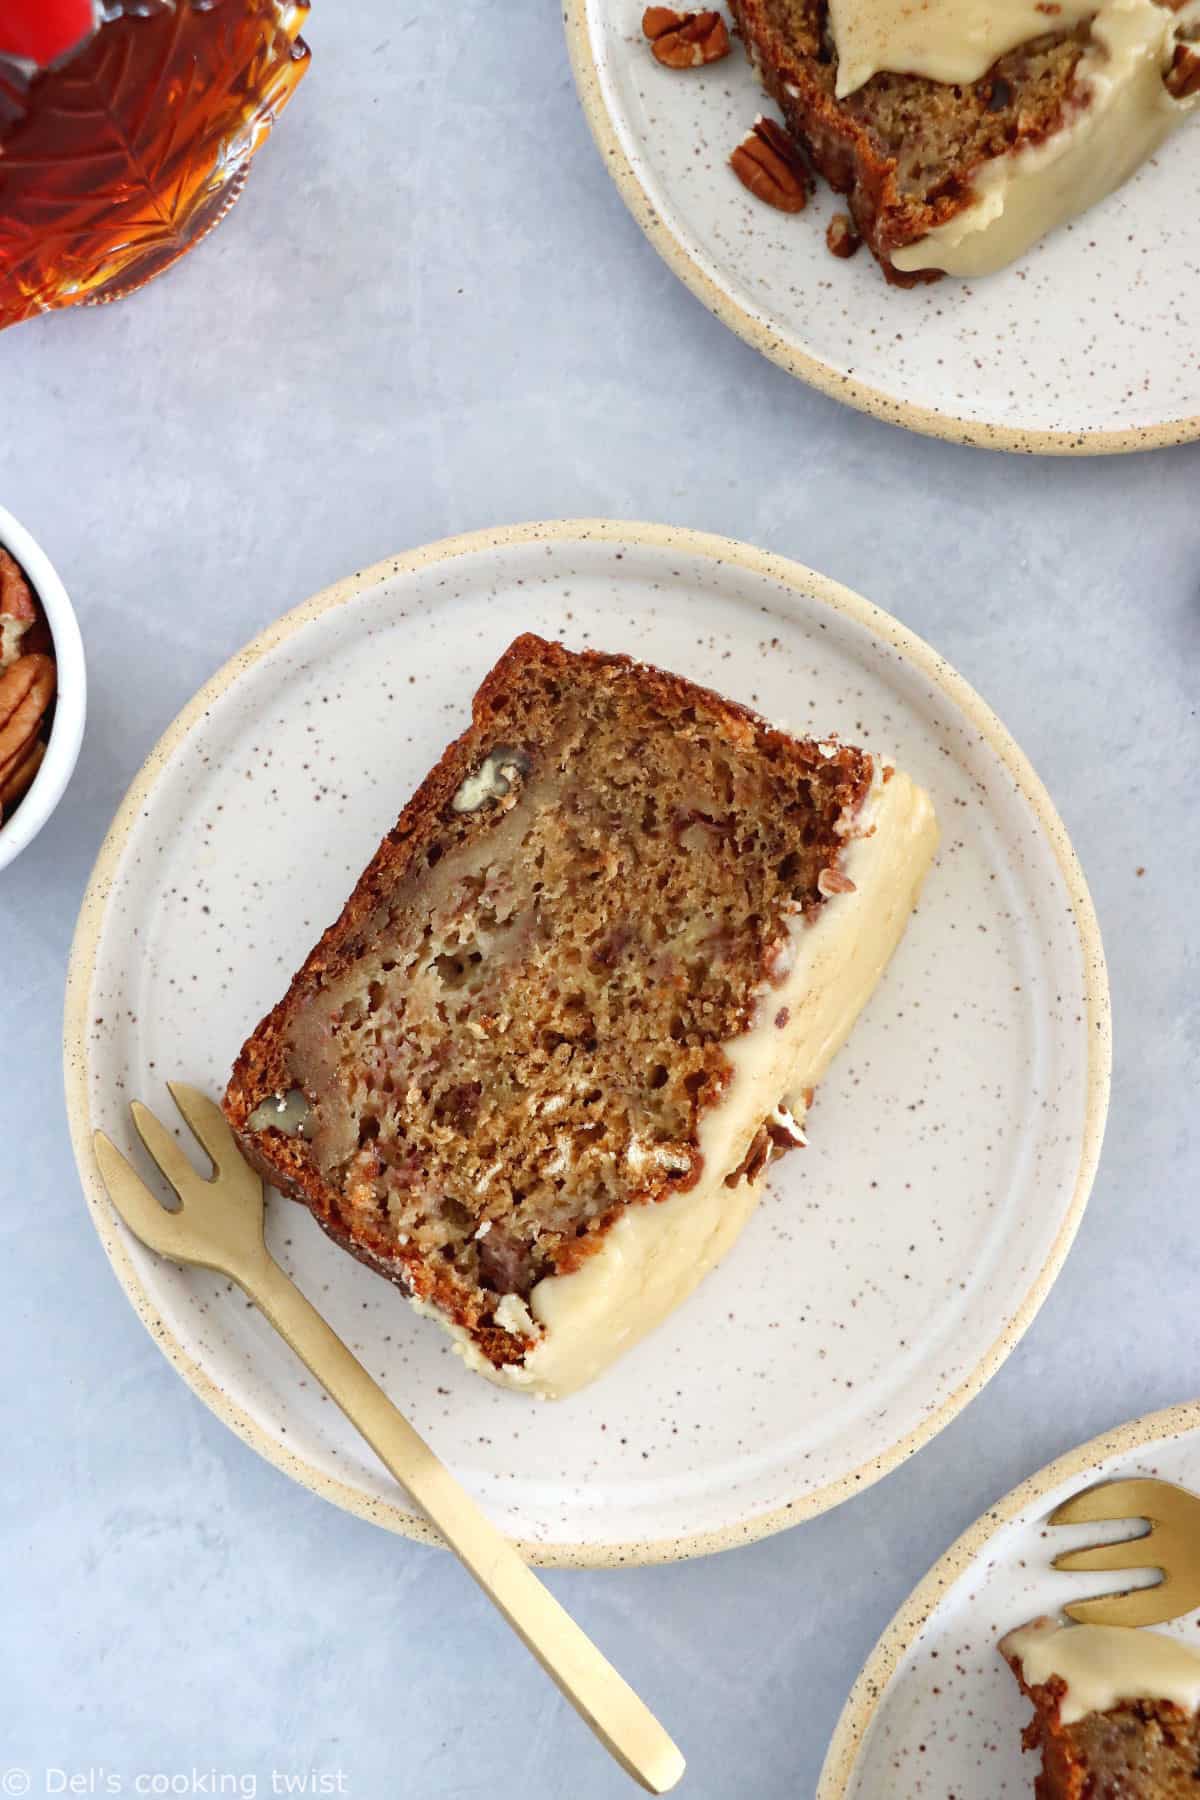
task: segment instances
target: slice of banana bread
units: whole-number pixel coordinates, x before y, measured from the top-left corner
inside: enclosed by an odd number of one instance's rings
[[[223,1104],[247,1154],[274,1185],[308,1205],[327,1232],[451,1327],[466,1358],[485,1373],[555,1394],[580,1384],[680,1299],[737,1234],[772,1155],[802,1139],[803,1096],[849,1027],[902,931],[937,837],[928,800],[903,777],[856,749],[796,740],[690,682],[632,662],[522,636],[505,653],[476,694],[472,726],[448,749],[389,832],[345,907],[239,1056]],[[644,1226],[672,1223],[669,1247]]]
[[[1063,1627],[1045,1617],[1007,1636],[999,1646],[1036,1713],[1023,1734],[1023,1748],[1042,1752],[1042,1769],[1035,1782],[1036,1800],[1191,1800],[1200,1785],[1200,1655],[1178,1640],[1143,1630],[1085,1625]]]
[[[1006,51],[975,81],[950,83],[914,73],[876,72],[850,93],[839,92],[839,54],[831,24],[830,0],[730,0],[731,10],[760,77],[819,171],[836,191],[846,195],[855,226],[895,285],[936,280],[941,272],[984,273],[1020,254],[1046,230],[1118,186],[1197,105],[1200,59],[1188,45],[1200,23],[1189,0],[1167,0],[1132,8],[1119,0],[1098,31],[1093,16],[1058,18],[1066,9],[1055,0],[1037,6],[1049,29]],[[910,26],[926,17],[935,34],[938,10],[927,0],[903,14]],[[1083,120],[1096,128],[1090,135],[1073,130]]]

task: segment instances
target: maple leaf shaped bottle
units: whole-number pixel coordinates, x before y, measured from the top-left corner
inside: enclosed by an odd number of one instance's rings
[[[299,34],[310,0],[0,0],[0,328],[53,308],[107,302],[133,291],[177,261],[230,209],[244,185],[251,158],[303,76],[310,54]]]

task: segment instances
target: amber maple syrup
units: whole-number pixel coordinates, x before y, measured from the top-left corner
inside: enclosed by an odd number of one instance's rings
[[[49,308],[113,300],[161,273],[197,242],[233,204],[246,178],[249,162],[305,72],[309,51],[298,35],[309,0],[105,0],[98,29],[78,51],[46,70],[0,61],[0,328]]]

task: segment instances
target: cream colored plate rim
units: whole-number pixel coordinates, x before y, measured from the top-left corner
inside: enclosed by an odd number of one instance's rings
[[[1200,416],[1131,429],[1066,431],[1019,428],[990,423],[902,400],[838,370],[773,330],[767,322],[750,312],[708,275],[657,209],[621,145],[606,104],[587,24],[587,0],[564,0],[564,21],[570,62],[581,104],[599,151],[629,211],[671,270],[721,322],[783,369],[831,397],[894,425],[972,447],[1032,454],[1081,455],[1116,454],[1178,445],[1200,439]]]
[[[933,1610],[956,1581],[1002,1528],[1048,1493],[1077,1477],[1089,1477],[1099,1463],[1196,1429],[1200,1422],[1200,1401],[1174,1405],[1123,1424],[1062,1455],[1025,1480],[971,1525],[933,1566],[890,1621],[857,1678],[835,1728],[818,1783],[816,1800],[844,1800],[867,1730],[895,1672]]]
[[[375,582],[482,552],[533,542],[568,544],[582,539],[670,549],[715,563],[731,563],[794,589],[856,622],[902,655],[950,698],[1003,762],[1046,834],[1070,897],[1082,953],[1089,1042],[1085,1115],[1075,1187],[1058,1236],[1018,1310],[967,1379],[928,1418],[887,1452],[814,1492],[752,1520],[692,1536],[602,1545],[517,1543],[523,1555],[542,1566],[596,1567],[674,1561],[753,1541],[827,1510],[889,1472],[937,1434],[989,1380],[1025,1332],[1052,1286],[1076,1233],[1095,1174],[1107,1111],[1111,1062],[1111,1029],[1107,976],[1095,910],[1068,834],[1037,774],[998,718],[961,676],[928,645],[880,608],[798,563],[725,537],[662,525],[599,518],[525,523],[451,537],[387,560],[329,586],[270,625],[217,671],[168,726],[132,783],[101,846],[82,904],[69,959],[64,1022],[64,1074],[70,1135],[92,1221],[122,1287],[160,1349],[205,1404],[265,1459],[310,1489],[349,1512],[421,1541],[442,1542],[424,1518],[402,1506],[370,1499],[274,1443],[183,1349],[145,1291],[125,1244],[94,1157],[89,1099],[88,1005],[106,907],[124,845],[167,762],[210,706],[253,664],[316,617],[349,602]]]

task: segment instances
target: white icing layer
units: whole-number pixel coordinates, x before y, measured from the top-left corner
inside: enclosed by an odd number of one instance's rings
[[[759,1019],[724,1049],[734,1072],[720,1102],[701,1119],[703,1171],[697,1186],[660,1203],[631,1206],[608,1232],[600,1248],[575,1272],[541,1280],[530,1293],[529,1308],[545,1335],[523,1364],[494,1369],[460,1330],[453,1330],[459,1351],[473,1368],[499,1382],[554,1398],[567,1394],[591,1380],[679,1304],[734,1243],[761,1193],[762,1179],[727,1188],[724,1177],[741,1163],[764,1119],[783,1101],[798,1123],[803,1122],[803,1091],[819,1081],[873,989],[901,936],[937,844],[937,829],[929,797],[905,776],[895,772],[887,782],[878,778],[856,824],[866,834],[849,841],[840,863],[856,890],[830,896],[811,925],[797,920],[788,972],[762,996]]]
[[[1041,144],[988,160],[973,177],[975,203],[922,238],[891,253],[894,267],[906,272],[934,268],[963,278],[990,274],[1012,262],[1050,231],[1094,205],[1122,184],[1199,107],[1200,95],[1181,102],[1172,97],[1163,82],[1182,32],[1200,18],[1198,0],[1173,13],[1151,0],[1108,0],[1093,19],[1092,41],[1078,64],[1075,80],[1076,102],[1064,127]]]
[[[1060,1626],[1047,1618],[1010,1633],[999,1645],[1003,1653],[1019,1662],[1027,1686],[1043,1685],[1056,1675],[1067,1685],[1059,1707],[1062,1724],[1073,1725],[1090,1712],[1105,1712],[1121,1703],[1145,1698],[1169,1701],[1191,1714],[1200,1709],[1200,1654],[1175,1639],[1147,1630],[1093,1625]]]
[[[1098,0],[830,0],[830,25],[838,53],[837,96],[841,98],[855,91],[878,72],[913,73],[944,83],[971,83],[981,78],[999,57],[1022,43],[1052,31],[1068,28],[1096,11]]]

